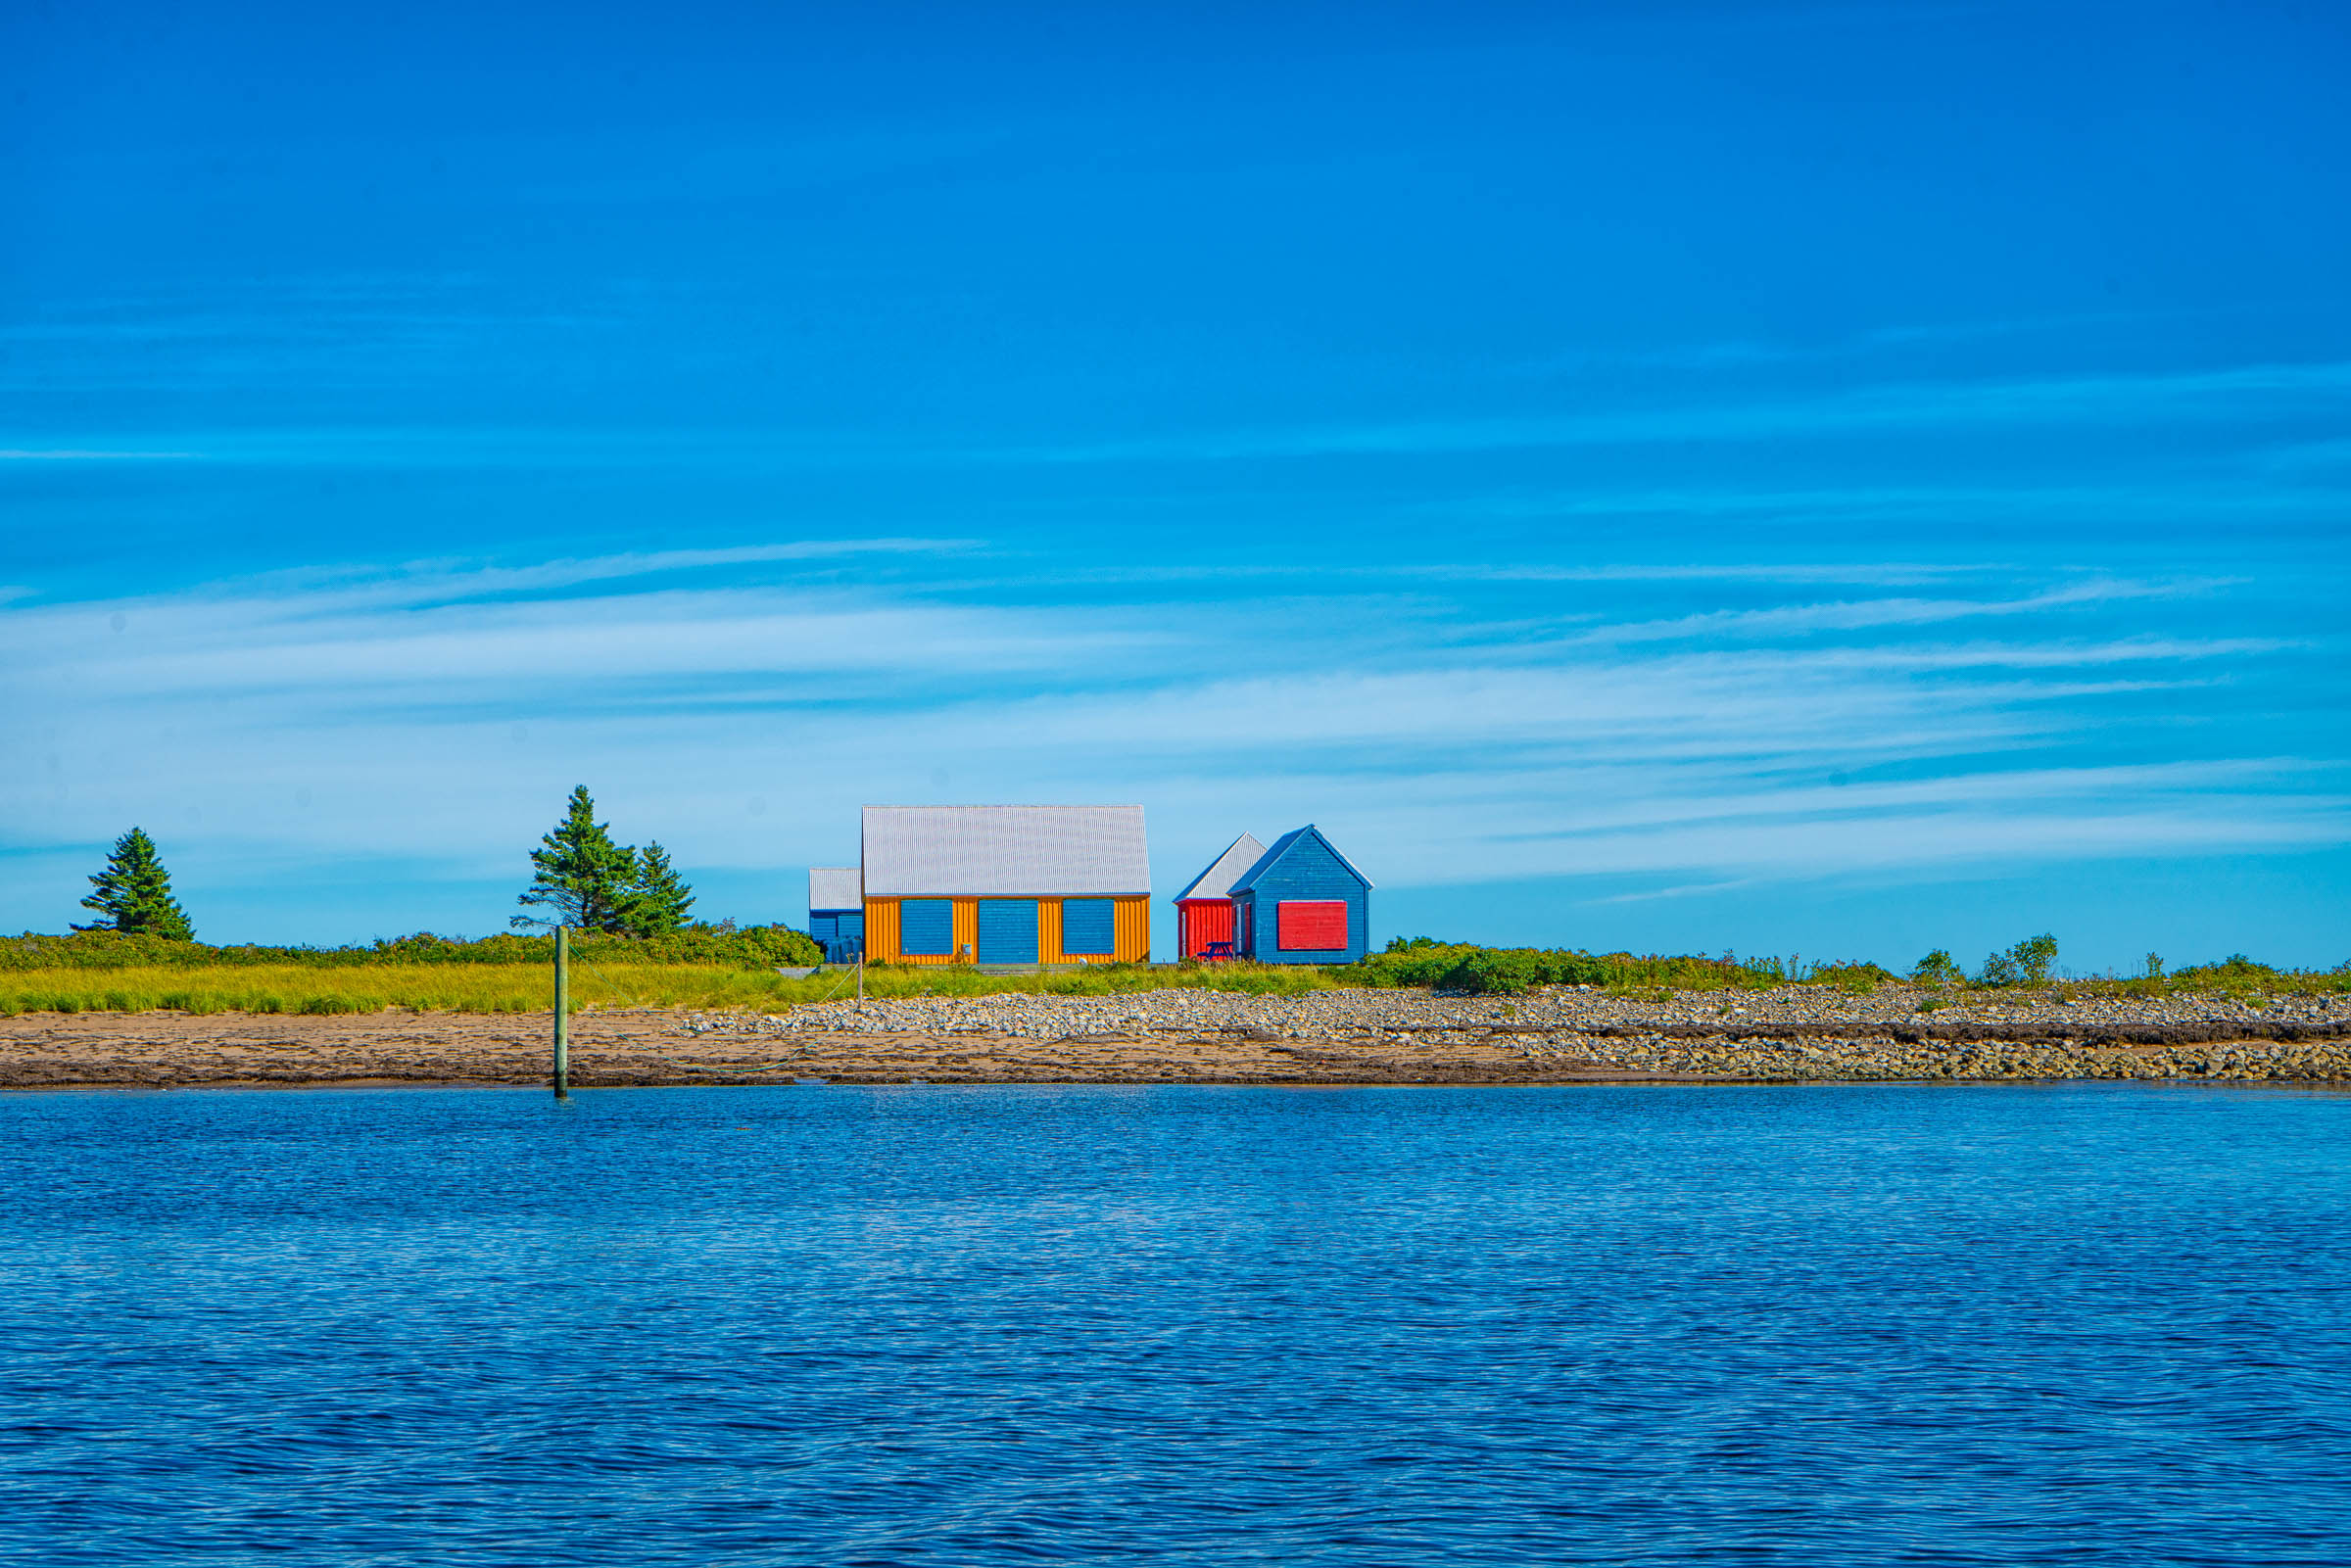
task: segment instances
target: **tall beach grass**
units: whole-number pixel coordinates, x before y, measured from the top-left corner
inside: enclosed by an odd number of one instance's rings
[[[224,1013],[334,1015],[401,1010],[492,1014],[542,1011],[552,1007],[552,967],[540,964],[378,964],[363,966],[261,965],[131,966],[106,970],[66,967],[0,970],[0,1014],[169,1011],[199,1014]],[[653,1008],[775,1011],[816,1001],[854,998],[854,973],[836,969],[801,977],[730,966],[593,961],[572,966],[573,1006],[584,1009]],[[1041,974],[995,974],[964,970],[872,967],[864,977],[868,996],[964,996],[1011,992],[1107,996],[1181,985],[1257,993],[1294,994],[1331,983],[1312,969],[1235,965],[1208,969],[1109,966]]]
[[[168,1011],[192,1013],[342,1014],[401,1010],[493,1014],[541,1011],[552,1007],[552,939],[504,935],[471,942],[423,933],[347,948],[219,947],[93,933],[38,937],[0,938],[0,1014]],[[1419,987],[1463,994],[1513,994],[1544,986],[1578,985],[1657,1001],[1674,992],[1751,990],[1802,982],[1861,995],[1900,979],[1875,963],[1591,953],[1572,949],[1503,949],[1413,938],[1348,966],[1107,965],[1045,973],[994,974],[965,968],[875,967],[864,974],[868,996],[971,996],[1008,992],[1108,996],[1174,987],[1291,995],[1337,986]],[[779,972],[812,963],[817,952],[803,933],[771,927],[743,931],[707,927],[649,942],[600,936],[575,942],[572,992],[575,1007],[774,1011],[855,995],[855,975],[838,968],[796,976]],[[1939,1007],[1986,992],[2049,988],[2086,994],[2217,994],[2244,999],[2351,990],[2351,965],[2326,972],[2279,970],[2234,955],[2218,963],[2169,971],[2151,958],[2145,975],[1989,981],[1944,965],[1909,977],[1935,993],[1924,1006]]]

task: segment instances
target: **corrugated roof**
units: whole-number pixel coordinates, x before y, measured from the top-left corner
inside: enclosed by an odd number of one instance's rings
[[[867,896],[1074,896],[1149,893],[1149,871],[1142,806],[868,806],[862,811],[863,885]]]
[[[1369,889],[1375,884],[1312,824],[1282,835],[1271,848],[1234,881],[1229,891],[1235,893],[1250,889],[1257,877],[1278,861],[1283,854],[1304,834],[1314,833],[1343,866]]]
[[[840,868],[810,868],[808,875],[808,907],[810,911],[837,911],[861,909],[863,903],[861,870],[856,867]]]
[[[1192,899],[1220,899],[1225,897],[1235,880],[1258,862],[1266,853],[1266,847],[1251,834],[1244,832],[1218,858],[1175,897],[1177,902]]]

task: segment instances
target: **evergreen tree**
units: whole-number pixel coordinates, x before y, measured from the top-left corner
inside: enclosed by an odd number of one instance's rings
[[[678,930],[688,924],[688,912],[695,900],[691,887],[678,876],[662,846],[651,840],[637,855],[639,877],[629,899],[625,920],[630,932],[644,938]]]
[[[552,909],[552,921],[519,914],[511,923],[518,927],[560,924],[584,930],[620,933],[629,930],[628,918],[641,876],[636,851],[613,841],[605,825],[595,821],[593,798],[585,785],[578,785],[570,797],[566,816],[531,854],[535,875],[531,887],[517,899],[522,906]]]
[[[136,826],[116,841],[104,871],[88,879],[95,890],[79,902],[105,918],[75,930],[108,930],[193,942],[192,925],[171,892],[168,874],[161,861],[154,841]]]

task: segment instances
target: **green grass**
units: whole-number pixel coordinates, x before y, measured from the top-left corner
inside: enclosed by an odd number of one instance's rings
[[[509,967],[552,962],[553,937],[504,933],[480,939],[452,938],[424,932],[351,946],[320,948],[250,944],[221,946],[92,930],[60,936],[31,933],[0,940],[0,973],[61,969],[119,970],[136,968],[216,969],[227,968],[372,969],[388,965]],[[571,952],[591,962],[685,964],[761,970],[820,963],[822,950],[805,933],[780,926],[736,928],[731,925],[694,927],[648,940],[608,935],[573,935]]]
[[[395,1009],[490,1014],[539,1011],[552,1007],[552,965],[381,963],[368,966],[243,965],[0,970],[0,1014],[174,1011],[191,1013],[355,1014]],[[803,977],[717,965],[584,962],[572,968],[572,1001],[579,1008],[655,1007],[776,1012],[809,1002],[854,998],[854,977],[839,969]],[[1292,995],[1331,984],[1313,969],[1233,965],[1211,969],[1100,966],[1075,972],[998,975],[961,970],[872,968],[865,976],[869,997],[970,996],[1005,992],[1107,996],[1176,986]]]
[[[398,1009],[496,1014],[545,1010],[552,1002],[552,939],[504,935],[468,943],[423,933],[352,948],[219,947],[83,933],[0,939],[0,1015],[168,1010],[195,1013],[347,1014]],[[1414,938],[1349,966],[1099,966],[1048,974],[993,974],[949,968],[874,968],[865,976],[868,996],[973,996],[1004,992],[1111,996],[1171,987],[1289,995],[1339,986],[1426,987],[1469,994],[1513,994],[1546,984],[1587,985],[1628,998],[1660,999],[1675,991],[1726,992],[1809,982],[1862,995],[1897,978],[1877,964],[1592,953],[1563,949],[1500,949]],[[854,995],[854,979],[838,969],[794,979],[776,973],[812,960],[805,935],[774,927],[742,931],[706,927],[650,942],[600,936],[575,942],[573,1001],[583,1008],[659,1007],[767,1012]],[[2087,995],[2216,994],[2253,1001],[2285,995],[2351,992],[2351,966],[2327,972],[2280,971],[2237,955],[2221,962],[2136,977],[2053,980],[2052,989]],[[2039,985],[1987,985],[1951,968],[1939,974],[1930,1007]]]
[[[2324,971],[2280,969],[2235,955],[2226,960],[2138,975],[2072,975],[2039,983],[1997,984],[1960,974],[1913,977],[1952,1001],[2009,990],[2047,990],[2070,996],[2155,999],[2178,995],[2215,996],[2252,1003],[2284,996],[2319,996],[2351,993],[2351,963]]]

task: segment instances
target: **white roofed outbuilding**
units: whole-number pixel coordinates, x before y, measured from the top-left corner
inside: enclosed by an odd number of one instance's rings
[[[1266,846],[1251,834],[1244,832],[1174,898],[1177,913],[1177,953],[1184,959],[1232,957],[1233,924],[1229,890],[1266,853]]]
[[[862,957],[864,945],[864,918],[861,871],[856,867],[810,868],[808,878],[809,933],[823,949],[828,963],[851,963]]]
[[[1150,863],[1142,808],[1137,805],[984,805],[980,806],[867,806],[861,824],[862,891],[870,961],[881,963],[1023,965],[1148,961]]]

